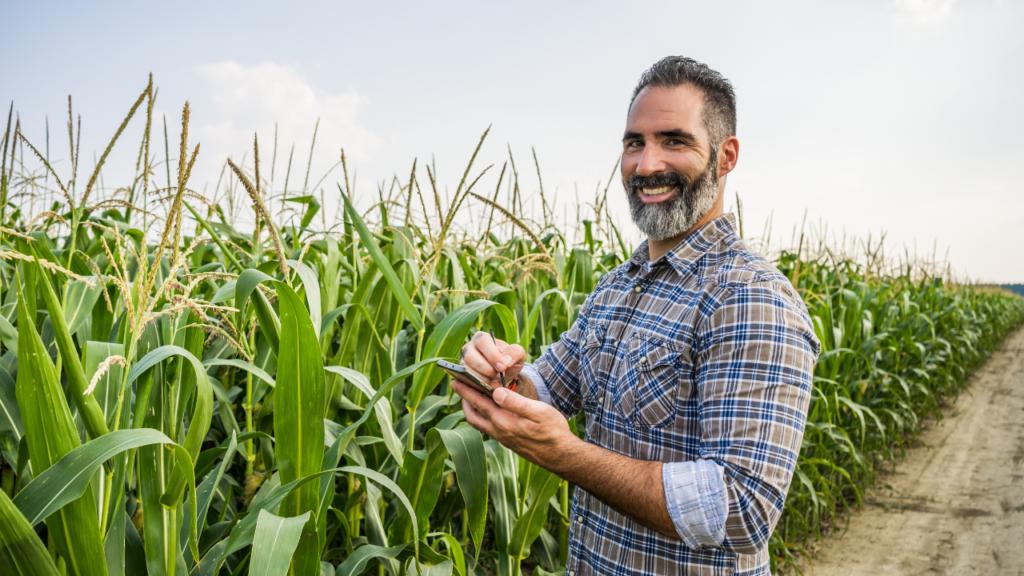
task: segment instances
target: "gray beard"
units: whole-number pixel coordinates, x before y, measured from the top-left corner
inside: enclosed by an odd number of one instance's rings
[[[717,153],[709,160],[707,168],[693,183],[685,182],[685,178],[680,178],[679,193],[666,201],[652,204],[644,203],[639,196],[639,191],[627,181],[623,182],[630,205],[632,219],[641,231],[653,240],[663,240],[678,236],[694,227],[712,208],[718,196],[717,165]]]

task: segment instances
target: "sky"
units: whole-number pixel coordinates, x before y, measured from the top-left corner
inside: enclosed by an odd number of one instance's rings
[[[251,163],[253,133],[259,134],[264,175],[277,128],[276,186],[280,189],[290,147],[295,146],[290,189],[301,188],[314,127],[320,118],[309,186],[316,184],[345,149],[360,205],[368,208],[376,195],[376,181],[407,178],[413,161],[436,165],[440,184],[453,192],[482,133],[492,127],[472,173],[494,163],[477,188],[490,194],[511,148],[525,193],[539,191],[530,148],[535,149],[547,195],[558,194],[557,216],[570,212],[606,185],[619,154],[629,96],[641,72],[665,55],[686,55],[708,64],[733,82],[738,98],[739,165],[727,180],[727,206],[742,197],[746,236],[761,236],[770,217],[773,240],[788,242],[803,220],[840,238],[877,238],[884,231],[890,252],[946,255],[958,273],[979,281],[1024,283],[1024,3],[1005,0],[887,0],[852,2],[673,2],[234,2],[5,2],[5,38],[0,79],[0,103],[13,102],[25,135],[39,147],[49,120],[51,156],[58,173],[67,172],[67,95],[73,95],[74,112],[81,115],[83,167],[100,154],[152,73],[159,90],[155,111],[167,119],[172,151],[176,148],[183,102],[191,103],[190,143],[202,142],[190,187],[213,191],[226,157]],[[104,184],[111,188],[130,183],[142,127],[136,119],[104,168]],[[632,239],[641,235],[628,220],[628,207],[617,172],[609,193],[612,213]],[[338,170],[321,183],[333,216]]]

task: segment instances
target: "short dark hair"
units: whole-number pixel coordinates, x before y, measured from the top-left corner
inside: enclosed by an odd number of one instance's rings
[[[709,134],[710,143],[713,149],[717,149],[726,138],[736,134],[736,99],[732,84],[718,72],[704,64],[687,57],[677,56],[668,56],[657,62],[642,74],[632,96],[630,108],[642,89],[648,86],[656,86],[669,88],[689,84],[701,90],[704,96],[704,105],[702,120]]]

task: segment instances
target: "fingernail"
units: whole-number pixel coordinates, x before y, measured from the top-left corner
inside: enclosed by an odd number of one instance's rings
[[[505,370],[505,366],[504,364],[499,362],[499,363],[496,364],[495,367],[498,372],[502,372]]]
[[[505,355],[504,357],[506,365],[508,365],[509,366],[513,364],[513,360],[512,360],[511,356]]]
[[[502,404],[506,398],[508,394],[506,390],[502,388],[497,388],[494,392],[492,396],[493,400],[498,404]]]

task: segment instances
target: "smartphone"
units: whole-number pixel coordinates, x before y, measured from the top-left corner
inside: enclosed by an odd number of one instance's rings
[[[437,366],[454,378],[464,383],[468,384],[479,391],[489,396],[493,395],[494,389],[487,383],[481,377],[464,366],[441,360],[437,360]]]

